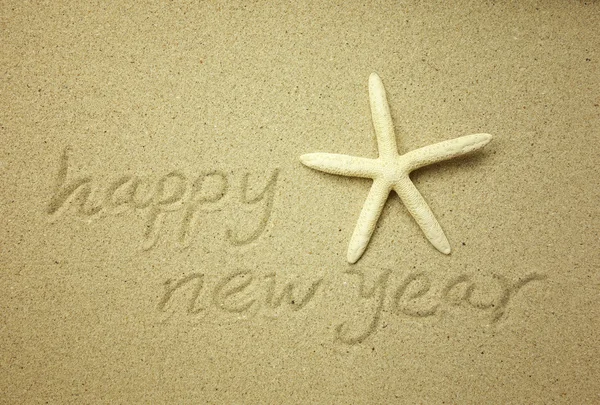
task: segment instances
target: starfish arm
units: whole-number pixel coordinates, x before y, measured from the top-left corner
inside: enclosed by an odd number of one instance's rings
[[[369,88],[370,104],[373,123],[378,145],[379,156],[384,157],[395,157],[398,153],[393,124],[389,107],[386,96],[386,92],[381,79],[376,73],[371,73],[369,80]]]
[[[409,172],[410,171],[435,163],[463,155],[481,148],[491,141],[492,135],[483,133],[464,136],[420,148],[407,153],[402,156],[408,163]]]
[[[364,204],[360,214],[349,244],[347,255],[348,262],[355,263],[363,254],[369,242],[379,217],[387,199],[391,188],[390,184],[380,179],[375,179]]]
[[[357,157],[339,154],[321,153],[311,153],[300,156],[301,162],[308,167],[328,173],[337,175],[363,177],[364,178],[374,178],[379,171],[376,160],[367,158]]]
[[[451,250],[450,245],[442,229],[430,208],[420,193],[411,181],[409,177],[407,176],[396,183],[393,188],[399,196],[406,207],[424,233],[427,238],[433,245],[436,249],[445,254],[450,254]]]

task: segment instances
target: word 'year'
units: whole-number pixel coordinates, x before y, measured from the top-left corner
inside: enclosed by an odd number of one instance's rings
[[[177,239],[184,248],[189,246],[197,228],[201,213],[222,211],[225,200],[233,206],[232,213],[259,211],[259,219],[251,221],[256,225],[249,231],[241,231],[232,226],[226,228],[225,236],[232,245],[245,245],[257,239],[264,231],[271,215],[279,169],[273,170],[268,179],[259,181],[263,185],[257,193],[252,186],[250,173],[242,173],[241,178],[232,185],[232,176],[224,171],[214,170],[202,172],[193,179],[189,179],[185,174],[178,170],[172,171],[154,181],[146,177],[129,174],[124,174],[109,182],[104,189],[88,175],[68,180],[69,164],[69,150],[67,147],[61,155],[56,186],[47,208],[47,213],[54,221],[72,204],[79,215],[90,217],[103,215],[116,215],[126,212],[139,211],[145,215],[146,224],[144,228],[142,249],[147,250],[155,246],[161,234],[165,231],[166,223],[175,223]]]

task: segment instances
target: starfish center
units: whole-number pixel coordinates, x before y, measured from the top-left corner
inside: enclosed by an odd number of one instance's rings
[[[385,180],[391,184],[396,183],[403,178],[408,174],[408,167],[404,160],[401,156],[397,156],[393,159],[381,159],[381,170],[382,176]]]

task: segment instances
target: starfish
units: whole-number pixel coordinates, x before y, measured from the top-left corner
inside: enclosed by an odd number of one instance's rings
[[[451,247],[442,229],[428,205],[409,177],[410,172],[422,167],[469,153],[485,146],[493,136],[483,133],[464,136],[427,146],[399,155],[397,147],[393,124],[385,90],[381,79],[375,72],[369,76],[369,94],[372,119],[378,145],[379,157],[375,159],[328,153],[311,153],[302,155],[300,159],[303,164],[314,169],[337,175],[367,178],[373,179],[373,183],[359,217],[348,247],[347,260],[354,264],[363,254],[369,242],[383,208],[390,192],[394,190],[433,246],[444,254],[450,254]]]

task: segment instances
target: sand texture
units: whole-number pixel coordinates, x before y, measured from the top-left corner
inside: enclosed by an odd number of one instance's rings
[[[0,404],[164,403],[169,404],[416,404],[600,404],[600,1],[342,1],[338,2],[230,1],[3,1],[0,9]],[[348,245],[374,180],[326,173],[303,166],[300,156],[319,152],[376,159],[379,146],[396,145],[398,155],[471,134],[492,134],[492,141],[474,152],[413,170],[409,180],[423,197],[449,244],[432,245],[439,232],[426,236],[413,216],[426,217],[418,204],[408,210],[394,190],[365,213],[368,246],[355,265],[347,262]],[[395,136],[377,142],[369,97],[369,77],[375,71],[382,79],[390,111],[381,110],[378,130],[386,132],[391,117]],[[393,178],[399,169],[381,168]]]

